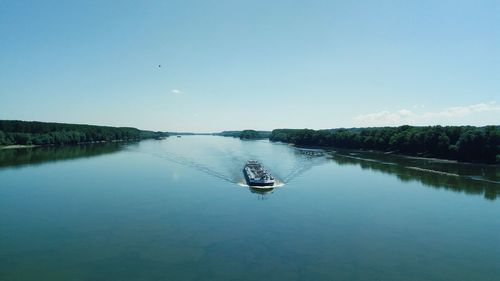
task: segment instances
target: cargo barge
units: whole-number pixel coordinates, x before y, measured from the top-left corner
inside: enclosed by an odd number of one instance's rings
[[[243,171],[247,183],[250,187],[265,188],[272,188],[275,183],[274,177],[257,161],[253,160],[249,160],[245,165]]]

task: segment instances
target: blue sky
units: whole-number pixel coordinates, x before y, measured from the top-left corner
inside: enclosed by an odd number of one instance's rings
[[[417,125],[500,124],[500,1],[173,1],[34,1],[0,0],[0,119],[16,119],[126,126],[157,130],[209,132],[234,129],[325,128],[413,124]]]

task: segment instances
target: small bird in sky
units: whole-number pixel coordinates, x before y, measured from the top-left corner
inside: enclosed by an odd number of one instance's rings
[[[161,68],[161,64],[159,64],[158,67]]]

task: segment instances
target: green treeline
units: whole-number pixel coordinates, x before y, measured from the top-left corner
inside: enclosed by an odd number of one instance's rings
[[[495,163],[500,163],[500,126],[475,127],[471,126],[429,126],[425,127],[402,126],[398,127],[364,128],[321,130],[299,129],[279,129],[273,130],[270,137],[270,141],[279,141],[298,145],[334,147],[352,149],[375,150],[427,157],[433,157],[457,160],[466,162]]]
[[[253,130],[244,130],[240,133],[239,138],[242,139],[260,139],[269,137],[269,134],[267,134]]]
[[[214,134],[216,135],[229,137],[233,137],[243,139],[260,139],[269,138],[272,132],[268,131],[264,131],[248,130],[244,130],[242,131],[224,131],[220,133]]]
[[[163,132],[143,131],[135,128],[125,127],[114,127],[87,125],[56,123],[39,122],[33,121],[0,120],[0,145],[52,145],[73,144],[94,142],[113,141],[122,141],[161,137],[169,135]]]

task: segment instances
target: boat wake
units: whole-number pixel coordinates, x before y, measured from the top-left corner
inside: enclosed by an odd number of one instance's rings
[[[165,151],[159,152],[149,152],[129,147],[129,151],[145,154],[194,169],[205,174],[212,176],[227,182],[241,186],[249,187],[243,176],[242,169],[245,162],[249,159],[259,159],[259,157],[250,153],[246,153],[242,151],[218,151],[219,153],[211,158],[210,157],[201,159],[177,154],[179,153]],[[313,167],[324,163],[327,161],[322,152],[300,149],[296,149],[292,161],[285,161],[290,166],[284,165],[278,158],[272,166],[271,173],[277,179],[272,188],[279,188],[292,181]]]
[[[297,155],[295,163],[288,171],[288,172],[283,178],[282,176],[283,181],[289,183],[303,174],[315,166],[323,165],[327,160],[323,152],[319,150],[296,149],[295,154]]]

